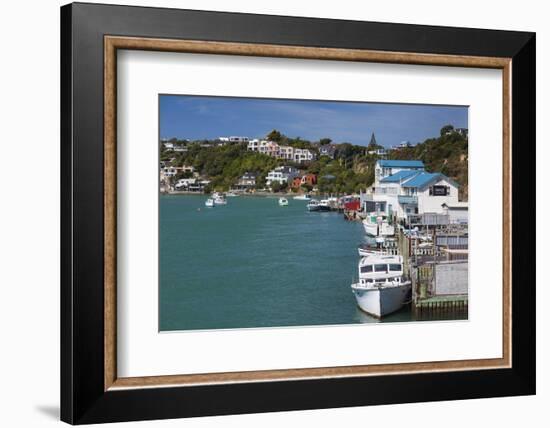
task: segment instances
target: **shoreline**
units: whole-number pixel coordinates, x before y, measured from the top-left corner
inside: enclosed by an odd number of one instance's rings
[[[271,192],[255,192],[253,193],[235,193],[239,197],[243,196],[246,197],[270,197],[268,196],[277,197],[291,197],[304,195],[300,193],[293,193]],[[173,195],[182,195],[189,196],[187,195],[202,196],[209,196],[213,193],[190,192],[188,191],[173,191],[169,192],[159,192],[161,196],[164,195],[168,196]],[[326,195],[310,195],[313,197],[320,197]],[[220,192],[223,193],[228,193],[226,192]]]

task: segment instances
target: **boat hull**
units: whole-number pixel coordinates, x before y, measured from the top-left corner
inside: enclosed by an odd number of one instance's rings
[[[392,286],[376,288],[363,288],[353,283],[352,288],[359,308],[363,311],[370,315],[380,318],[399,310],[405,303],[410,295],[411,283],[409,282],[396,286]]]

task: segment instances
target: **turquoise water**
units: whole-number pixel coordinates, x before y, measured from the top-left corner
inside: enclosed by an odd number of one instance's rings
[[[204,207],[206,196],[162,195],[160,199],[160,331],[181,330],[296,326],[380,322],[358,310],[349,285],[357,275],[357,246],[366,239],[361,223],[344,221],[342,214],[310,212],[306,211],[306,202],[289,199],[289,206],[279,207],[277,198],[261,197],[242,197],[228,198],[228,206]],[[406,308],[385,318],[384,322],[411,320],[410,309]]]

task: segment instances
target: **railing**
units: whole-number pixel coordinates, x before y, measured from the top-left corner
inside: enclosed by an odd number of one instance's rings
[[[398,195],[398,202],[402,204],[416,204],[418,203],[418,199],[417,196],[407,195]]]

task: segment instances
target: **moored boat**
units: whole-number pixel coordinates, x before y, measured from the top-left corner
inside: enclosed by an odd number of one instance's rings
[[[294,200],[298,200],[309,201],[311,200],[311,196],[307,194],[301,194],[303,195],[298,195],[293,197]]]
[[[354,294],[359,308],[370,315],[380,318],[398,310],[410,299],[411,286],[411,282],[403,277],[403,269],[402,256],[398,255],[387,255],[373,254],[366,257],[361,258],[358,266],[359,274],[359,278],[358,282],[351,285],[352,291]]]
[[[236,193],[229,191],[231,192],[228,192],[224,195],[227,197],[236,197],[240,196]]]
[[[397,255],[399,251],[395,239],[389,238],[376,238],[376,243],[368,243],[362,244],[358,246],[358,253],[360,257],[367,257],[373,255]]]
[[[215,193],[214,196],[213,201],[215,205],[227,205],[227,201],[224,195],[223,194]]]
[[[212,198],[208,198],[205,202],[205,206],[208,207],[214,207],[214,199]]]
[[[308,202],[307,207],[308,211],[318,211],[319,209],[319,201],[315,199],[312,199]]]
[[[331,210],[330,201],[327,199],[322,199],[318,204],[318,211],[329,211]]]
[[[279,206],[288,206],[288,200],[286,198],[282,197],[280,197],[278,201]]]
[[[395,234],[395,230],[394,226],[390,224],[385,216],[373,214],[369,214],[366,219],[363,220],[363,226],[366,234],[375,237],[379,237],[392,236]]]

